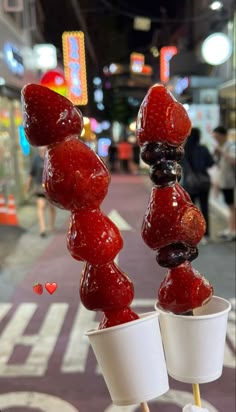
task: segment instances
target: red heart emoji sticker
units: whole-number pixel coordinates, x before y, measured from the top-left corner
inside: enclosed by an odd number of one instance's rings
[[[45,285],[46,291],[47,289],[48,293],[52,294],[56,291],[57,287],[57,283],[54,282],[52,283],[47,282]]]

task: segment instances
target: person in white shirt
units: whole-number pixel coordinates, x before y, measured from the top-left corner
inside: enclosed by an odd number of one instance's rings
[[[218,234],[220,237],[229,240],[236,240],[236,211],[235,198],[236,176],[235,174],[236,170],[236,145],[235,141],[228,139],[228,133],[225,127],[221,126],[217,126],[212,132],[212,134],[217,143],[214,154],[215,159],[218,166],[217,180],[216,184],[221,191],[223,195],[224,200],[229,209],[229,213],[228,228],[224,231]]]

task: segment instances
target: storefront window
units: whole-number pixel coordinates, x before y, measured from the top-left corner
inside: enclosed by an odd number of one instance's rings
[[[25,152],[20,144],[19,129],[20,125],[22,125],[22,120],[21,103],[17,100],[11,100],[6,97],[0,97],[0,193],[4,193],[6,200],[9,194],[14,194],[16,203],[20,203],[24,201],[24,187],[27,175],[30,165],[30,154]]]
[[[11,149],[10,124],[10,101],[6,98],[0,96],[0,192],[7,196],[8,192],[13,188],[14,184],[14,165],[13,158],[11,154]]]

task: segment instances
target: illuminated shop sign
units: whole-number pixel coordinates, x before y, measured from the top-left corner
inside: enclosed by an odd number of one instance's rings
[[[130,56],[130,68],[132,72],[137,73],[141,73],[144,65],[144,55],[140,53],[138,53],[132,52]]]
[[[98,140],[98,155],[102,157],[106,157],[108,154],[108,149],[111,143],[111,139],[107,137],[103,137],[99,139]]]
[[[62,36],[63,46],[63,53],[65,76],[68,87],[68,92],[67,97],[71,100],[73,104],[78,105],[86,105],[88,101],[87,90],[86,66],[85,57],[85,53],[84,36],[83,32],[80,31],[76,32],[64,32]]]
[[[30,145],[27,139],[25,134],[23,125],[20,125],[18,128],[19,138],[19,142],[22,152],[25,156],[28,156],[30,153]]]
[[[178,53],[178,51],[176,47],[174,46],[164,46],[166,47],[162,47],[160,51],[160,79],[162,83],[167,83],[169,80],[169,67],[170,67],[169,63],[171,59],[174,55]]]
[[[16,75],[21,76],[23,76],[24,72],[24,68],[23,59],[18,48],[12,44],[10,43],[5,43],[4,48],[4,54],[5,60],[10,71]]]

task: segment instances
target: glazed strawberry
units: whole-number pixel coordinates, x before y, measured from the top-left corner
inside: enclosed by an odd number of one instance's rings
[[[121,324],[135,320],[139,318],[139,316],[128,307],[121,310],[115,311],[109,311],[105,312],[103,317],[99,325],[99,329],[103,329]]]
[[[203,305],[209,301],[213,294],[213,288],[209,281],[195,269],[194,270],[189,262],[186,262],[175,268],[170,269],[160,285],[158,296],[159,305],[165,310],[170,311],[176,314],[183,314]]]
[[[177,183],[175,185],[162,188],[153,187],[151,194],[147,210],[145,214],[142,226],[142,235],[143,239],[148,246],[153,249],[158,249],[171,243],[183,242],[190,246],[196,246],[204,235],[206,227],[205,221],[199,209],[193,205],[187,192]]]
[[[37,294],[41,295],[43,292],[43,288],[42,284],[38,283],[33,286],[33,291]]]
[[[189,136],[191,128],[191,122],[185,109],[172,95],[162,84],[156,84],[150,88],[141,105],[138,113],[137,120],[136,134],[138,141],[141,146],[146,142],[160,142],[175,146],[181,145],[186,139]]]
[[[110,181],[110,176],[107,167],[97,154],[81,141],[76,138],[71,138],[49,147],[45,157],[43,179],[43,185],[48,198],[55,206],[71,210],[86,206],[93,207],[98,207],[101,203],[106,195]]]
[[[80,295],[82,303],[88,310],[113,311],[121,310],[123,308],[130,305],[134,296],[134,290],[132,282],[126,274],[120,270],[120,269],[114,262],[110,262],[106,265],[94,266],[87,263],[83,271],[80,286]]]
[[[83,120],[82,113],[77,109],[73,105],[68,99],[46,87],[35,84],[27,84],[22,90],[21,94],[23,110],[23,123],[26,136],[30,144],[34,146],[45,146],[62,141],[72,135],[80,136],[83,126]]]
[[[103,265],[112,261],[123,247],[123,241],[119,231],[115,224],[106,216],[102,213],[100,209],[83,208],[71,214],[70,225],[67,240],[68,249],[73,257],[78,260],[86,261],[94,265]]]

